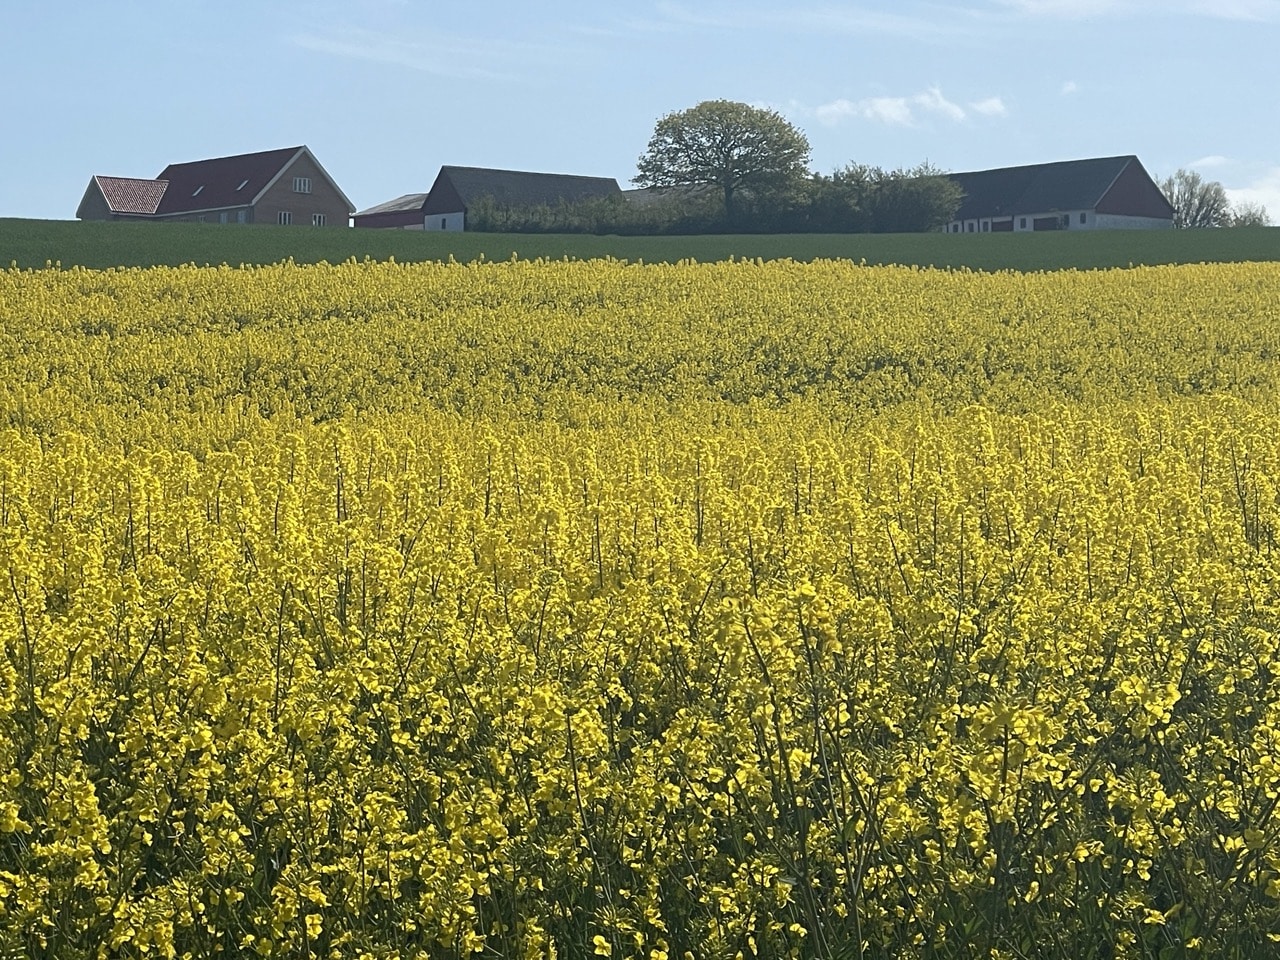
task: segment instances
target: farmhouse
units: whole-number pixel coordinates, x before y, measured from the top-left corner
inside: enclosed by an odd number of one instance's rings
[[[520,208],[578,202],[590,199],[622,196],[616,179],[443,165],[423,205],[424,228],[430,231],[460,231],[465,229],[467,208],[486,197],[502,207]]]
[[[422,193],[414,193],[401,196],[356,213],[353,218],[353,225],[358,228],[367,228],[424,230],[424,215],[423,210],[428,194]]]
[[[160,220],[226,223],[256,223],[346,227],[355,208],[305,145],[274,150],[170,165],[152,180],[105,176],[93,176],[76,211],[81,220]]]
[[[956,233],[1057,230],[1134,229],[1167,229],[1173,226],[1174,208],[1134,155],[1066,161],[950,174],[966,193],[960,207],[946,231]]]

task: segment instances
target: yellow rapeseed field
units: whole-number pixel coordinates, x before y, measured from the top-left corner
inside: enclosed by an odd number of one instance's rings
[[[1083,273],[989,274],[823,263],[515,262],[5,271],[0,279],[0,956],[44,958],[234,957],[417,958],[1044,957],[1280,957],[1280,264],[1198,265]]]

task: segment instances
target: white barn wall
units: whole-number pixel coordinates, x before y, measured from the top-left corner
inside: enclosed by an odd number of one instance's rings
[[[1098,229],[1156,229],[1161,230],[1173,228],[1173,221],[1169,219],[1141,217],[1115,214],[1097,214]]]
[[[454,212],[442,214],[429,214],[424,217],[424,230],[433,232],[448,231],[460,232],[465,230],[465,212]]]
[[[1163,219],[1114,214],[1100,214],[1093,210],[1074,210],[1070,211],[1052,211],[1020,213],[1013,216],[1013,232],[1033,232],[1035,219],[1050,217],[1067,217],[1067,225],[1061,229],[1074,231],[1083,230],[1128,229],[1170,229],[1173,221]],[[954,221],[943,228],[946,233],[980,233],[991,232],[991,220],[1008,219],[1007,217],[998,217]],[[1082,213],[1085,219],[1081,223]]]

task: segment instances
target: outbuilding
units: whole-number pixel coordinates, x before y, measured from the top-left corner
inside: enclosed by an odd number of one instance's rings
[[[352,225],[359,228],[422,230],[424,226],[424,206],[428,193],[410,193],[355,213]]]
[[[1125,155],[1001,168],[948,175],[964,190],[964,198],[954,218],[944,229],[949,233],[1010,232],[1053,230],[1144,229],[1172,229],[1175,210],[1135,155]]]
[[[616,179],[608,178],[443,165],[426,199],[423,211],[424,228],[429,231],[461,231],[466,229],[466,218],[468,207],[485,197],[501,207],[523,208],[581,202],[590,199],[622,196]]]

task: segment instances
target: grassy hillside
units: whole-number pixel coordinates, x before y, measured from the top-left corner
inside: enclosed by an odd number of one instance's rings
[[[640,237],[557,235],[451,234],[396,231],[279,229],[273,226],[223,226],[203,224],[48,221],[0,218],[0,265],[30,268],[55,263],[98,268],[145,265],[275,263],[291,258],[300,263],[341,262],[351,258],[397,261],[507,259],[614,257],[631,261],[674,262],[683,259],[719,261],[730,257],[803,260],[845,258],[880,264],[916,264],[987,270],[1091,269],[1147,263],[1280,261],[1280,228],[1191,231],[958,235],[727,235],[680,237]]]

